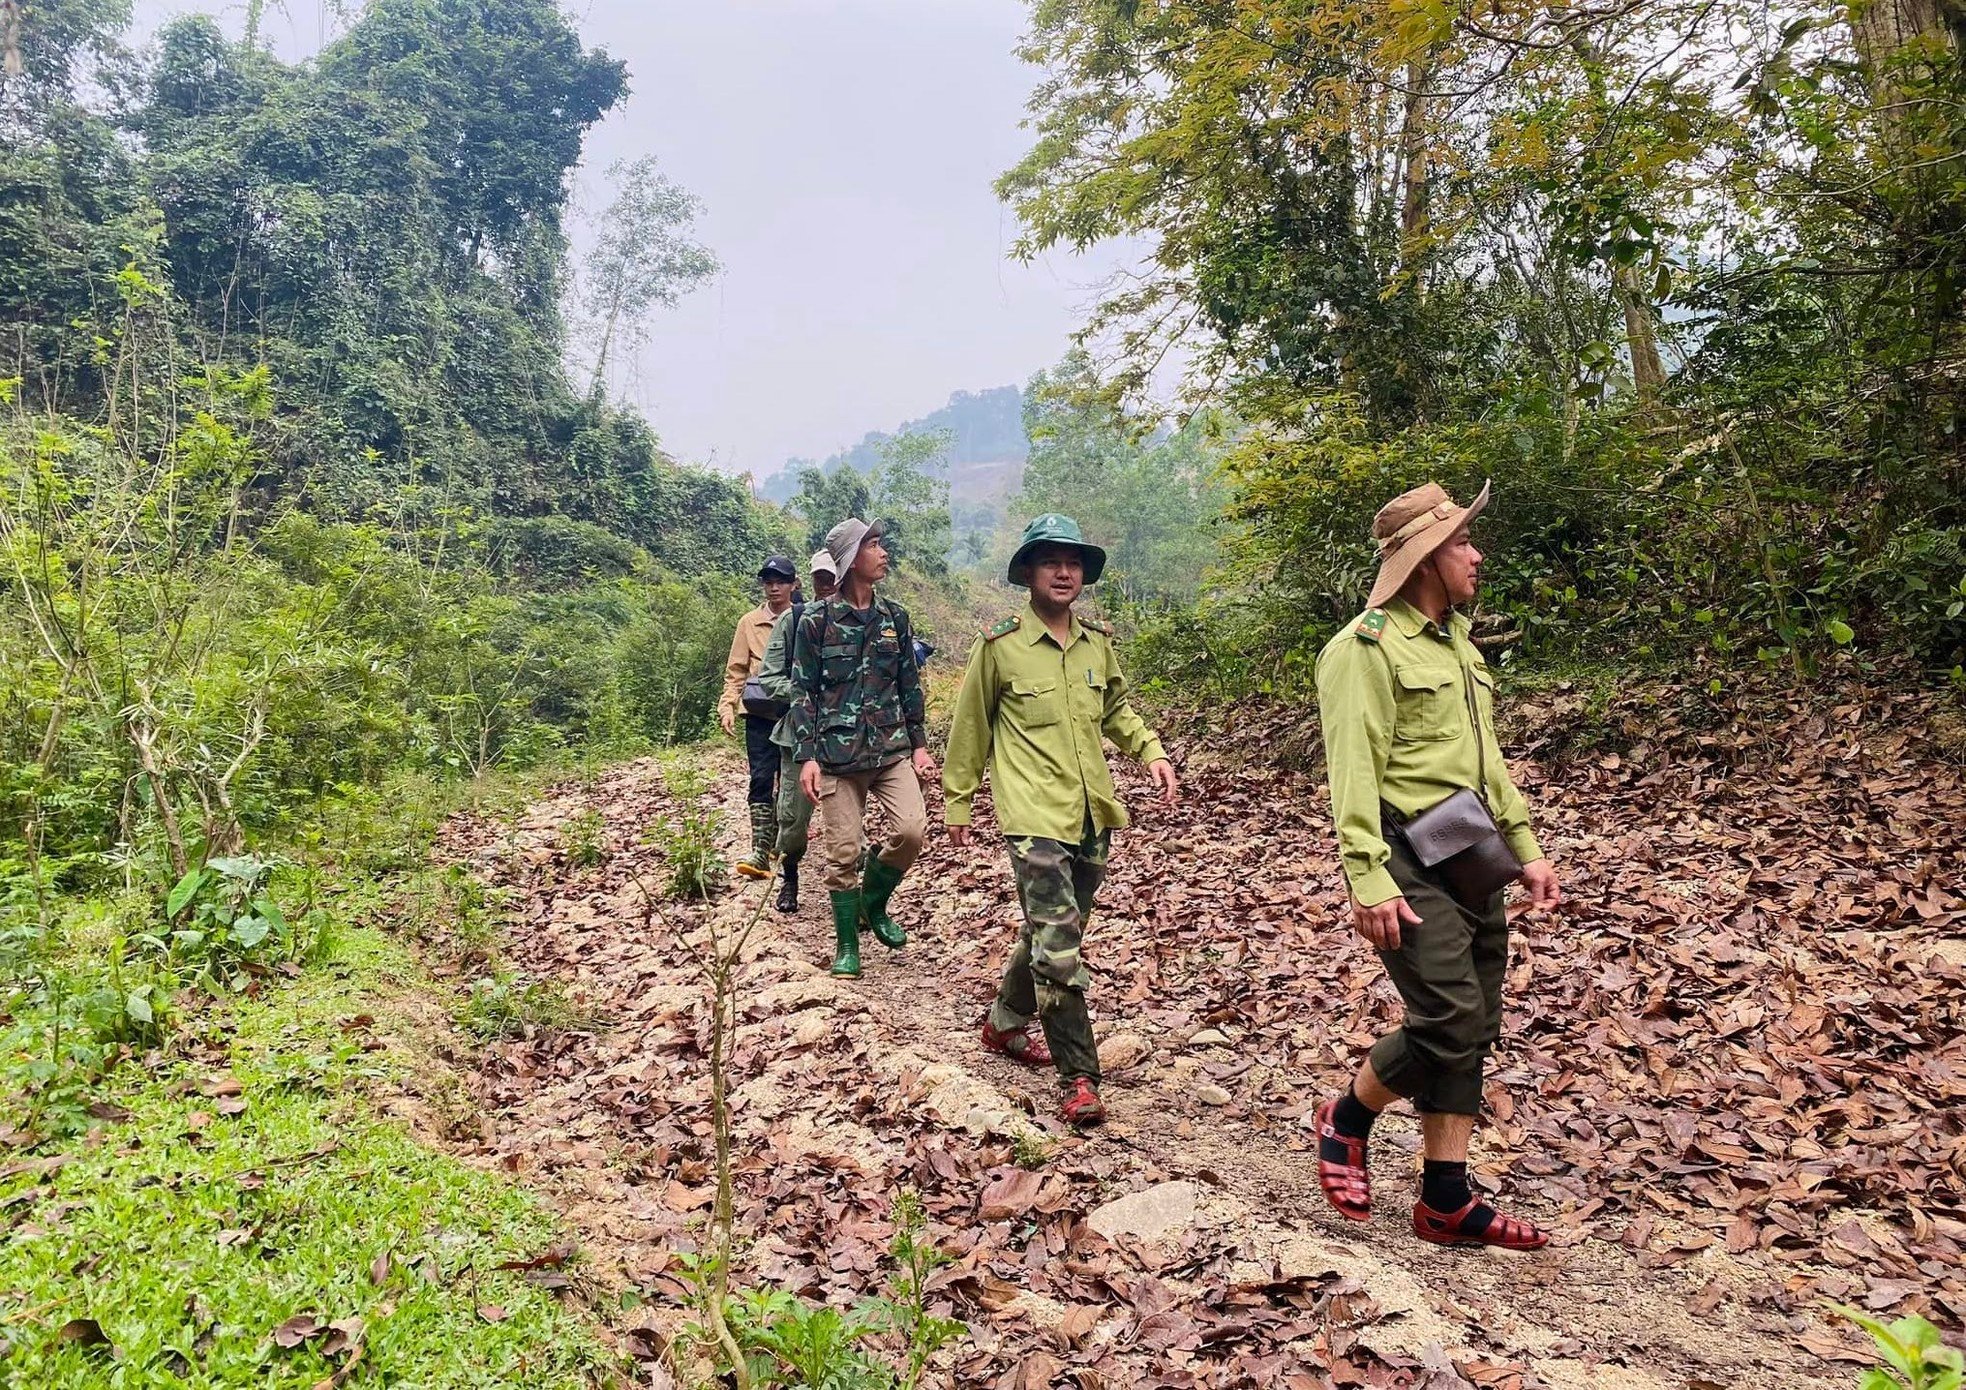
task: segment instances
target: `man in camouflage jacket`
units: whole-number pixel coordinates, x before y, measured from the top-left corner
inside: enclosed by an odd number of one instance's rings
[[[873,591],[889,567],[879,528],[851,518],[830,530],[825,541],[840,574],[840,590],[831,598],[805,605],[793,645],[792,682],[796,692],[789,718],[802,793],[819,808],[836,936],[834,975],[859,976],[859,930],[864,923],[890,949],[905,945],[906,935],[886,910],[893,892],[920,853],[927,826],[920,783],[938,774],[926,747],[924,704],[907,610]],[[870,796],[886,811],[894,827],[877,853],[867,854],[863,816]]]

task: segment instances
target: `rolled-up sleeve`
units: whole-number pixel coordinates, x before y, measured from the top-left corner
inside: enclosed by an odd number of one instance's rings
[[[1389,663],[1375,645],[1362,639],[1340,640],[1324,652],[1317,665],[1316,684],[1333,811],[1342,865],[1353,896],[1360,905],[1374,906],[1402,895],[1386,866],[1391,852],[1383,837],[1380,788],[1395,727],[1397,707]]]

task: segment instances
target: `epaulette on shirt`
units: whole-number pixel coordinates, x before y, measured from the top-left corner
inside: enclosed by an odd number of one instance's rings
[[[1021,624],[1021,618],[1014,615],[1003,620],[984,633],[985,642],[993,642],[1013,632],[1017,631]]]
[[[1375,643],[1381,641],[1388,619],[1387,613],[1382,609],[1375,608],[1366,612],[1354,628],[1355,635],[1362,639]]]
[[[1100,633],[1109,638],[1114,636],[1115,630],[1111,625],[1102,621],[1081,616],[1079,620],[1083,627]]]

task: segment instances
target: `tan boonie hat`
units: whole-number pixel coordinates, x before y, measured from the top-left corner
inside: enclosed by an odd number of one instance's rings
[[[1468,507],[1458,507],[1440,485],[1429,482],[1402,494],[1381,508],[1372,521],[1372,532],[1380,552],[1380,567],[1367,602],[1368,609],[1381,607],[1397,594],[1422,561],[1482,512],[1490,499],[1491,485],[1486,481],[1477,499]]]
[[[870,524],[851,516],[830,529],[823,541],[836,566],[834,572],[837,578],[845,578],[864,542],[870,538],[880,538],[884,522],[878,519]]]
[[[837,578],[838,568],[829,550],[822,549],[813,553],[809,559],[808,566],[809,573],[814,574],[825,573]]]

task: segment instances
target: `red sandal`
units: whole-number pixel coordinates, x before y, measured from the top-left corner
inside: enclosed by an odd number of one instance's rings
[[[1106,1110],[1091,1081],[1084,1077],[1075,1077],[1064,1084],[1061,1107],[1061,1115],[1074,1129],[1081,1129],[1098,1125],[1106,1119]]]
[[[1371,1216],[1371,1190],[1366,1158],[1366,1140],[1337,1133],[1332,1118],[1337,1102],[1335,1098],[1324,1103],[1316,1113],[1316,1131],[1320,1144],[1317,1173],[1321,1189],[1329,1202],[1341,1215],[1354,1222],[1366,1222]],[[1327,1160],[1322,1156],[1321,1145],[1328,1138],[1345,1147],[1347,1158],[1344,1162]]]
[[[981,1034],[981,1040],[986,1049],[1033,1067],[1047,1067],[1053,1065],[1053,1058],[1042,1032],[1027,1024],[1022,1028],[1011,1030],[997,1030],[986,1015]]]
[[[1494,1246],[1502,1249],[1524,1251],[1543,1249],[1549,1242],[1549,1234],[1531,1223],[1496,1212],[1481,1234],[1470,1234],[1463,1229],[1463,1223],[1482,1201],[1477,1196],[1453,1214],[1443,1213],[1431,1208],[1423,1201],[1416,1204],[1413,1215],[1413,1232],[1422,1240],[1446,1246]]]

